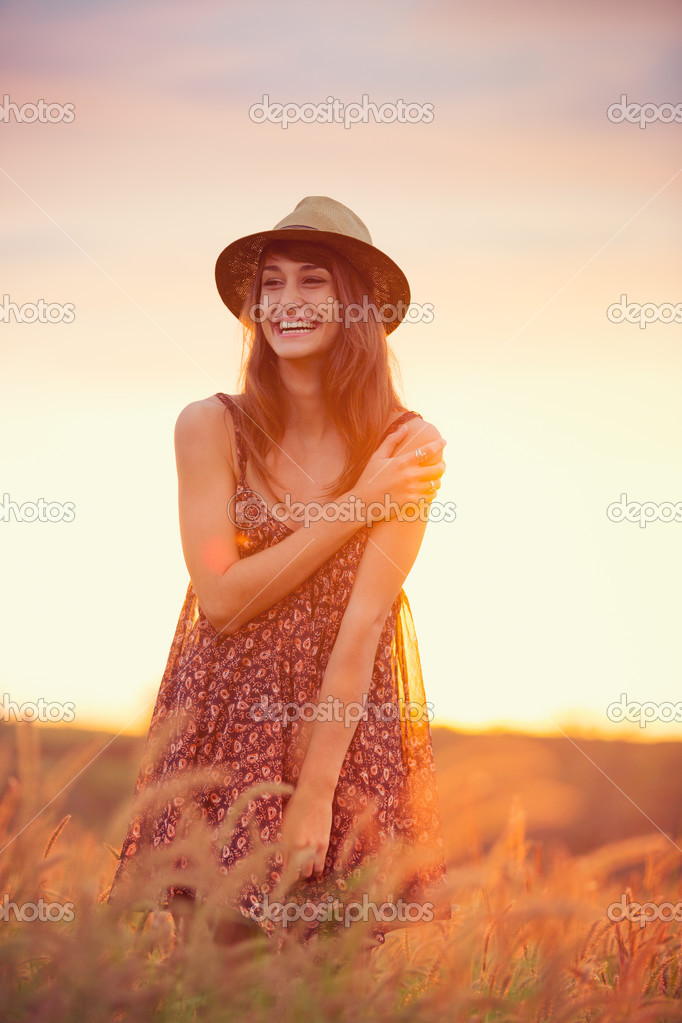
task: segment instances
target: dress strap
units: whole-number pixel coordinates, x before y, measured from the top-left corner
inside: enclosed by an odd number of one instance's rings
[[[392,423],[389,426],[382,435],[378,443],[383,443],[387,436],[394,431],[405,422],[415,417],[423,418],[420,414],[414,411],[405,411]]]
[[[241,409],[231,396],[219,392],[214,396],[218,397],[229,410],[233,421],[236,440],[237,451],[240,473],[240,480],[244,479],[247,459],[246,451],[246,447],[241,430]]]

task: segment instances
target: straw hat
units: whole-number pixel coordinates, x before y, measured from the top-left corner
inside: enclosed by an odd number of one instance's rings
[[[384,327],[387,334],[396,328],[404,317],[410,302],[409,284],[403,272],[388,256],[373,245],[368,229],[356,214],[344,205],[326,196],[308,196],[301,200],[292,212],[285,217],[271,230],[245,236],[228,245],[218,257],[215,273],[217,287],[222,300],[234,315],[238,318],[256,272],[261,251],[269,242],[279,239],[313,241],[326,245],[342,255],[355,267],[371,290],[369,300],[374,301],[379,309],[387,304],[391,307],[383,313]]]

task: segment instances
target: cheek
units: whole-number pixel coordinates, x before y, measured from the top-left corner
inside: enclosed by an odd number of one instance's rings
[[[339,335],[342,325],[337,322],[332,321],[324,324],[322,328],[322,335],[326,343],[331,344],[336,340]]]
[[[327,323],[334,324],[338,309],[339,301],[337,297],[334,293],[323,292],[315,297],[310,299],[310,303],[317,307],[318,311],[323,314],[323,317]]]

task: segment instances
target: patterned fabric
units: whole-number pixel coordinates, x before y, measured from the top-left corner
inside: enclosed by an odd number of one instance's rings
[[[245,792],[258,783],[296,783],[303,760],[304,723],[295,712],[296,706],[316,700],[371,528],[364,526],[287,596],[228,635],[218,635],[203,614],[190,582],[154,708],[145,753],[135,788],[136,804],[107,901],[115,903],[118,890],[125,889],[137,851],[173,844],[181,817],[202,819],[213,838],[219,873],[229,874],[254,847],[254,827],[265,847],[281,838],[282,814],[290,795],[269,791],[239,800]],[[378,645],[367,701],[370,706],[358,723],[341,769],[333,800],[331,835],[322,876],[299,880],[287,893],[286,902],[345,905],[359,878],[381,851],[381,882],[407,852],[420,858],[398,894],[405,900],[422,900],[434,891],[440,894],[433,917],[450,917],[445,891],[446,873],[430,731],[417,644],[408,600],[402,589],[388,614]],[[247,455],[240,426],[240,408],[230,395],[217,394],[232,414],[236,435],[239,470],[234,519],[240,558],[249,557],[285,539],[294,531],[271,513],[262,498],[248,488],[245,475]],[[270,915],[259,911],[283,878],[280,846],[266,855],[264,871],[245,875],[235,907],[273,936],[277,928]],[[201,784],[188,795],[161,789],[162,784],[190,778],[203,769]],[[173,894],[198,895],[192,886],[170,885],[158,896],[165,907]],[[306,943],[322,925],[317,919],[308,923],[301,939]],[[390,425],[383,436],[418,414],[407,410]],[[155,807],[141,806],[141,798],[154,792],[164,793]],[[338,910],[323,928],[334,931],[345,918]],[[192,865],[185,849],[173,862],[178,869]],[[380,922],[369,931],[379,943],[388,927]]]

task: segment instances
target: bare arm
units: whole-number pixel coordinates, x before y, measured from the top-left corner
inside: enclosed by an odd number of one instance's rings
[[[313,722],[306,722],[305,757],[295,790],[288,803],[283,820],[283,836],[285,867],[291,861],[299,865],[304,878],[323,871],[330,836],[332,803],[342,765],[357,727],[358,715],[355,709],[349,714],[350,705],[361,706],[370,687],[379,639],[389,612],[415,560],[425,533],[426,520],[404,521],[396,518],[374,525],[357,572],[350,598],[325,671],[318,700],[322,711],[326,710],[329,695],[342,712],[328,721],[322,712]],[[417,444],[424,448],[441,436],[431,424],[413,420],[397,452],[412,451]]]
[[[191,403],[180,413],[175,428],[176,459],[178,475],[180,531],[185,560],[200,607],[216,632],[231,635],[247,622],[285,597],[310,576],[362,527],[360,519],[315,521],[295,531],[278,543],[245,559],[240,558],[234,527],[227,514],[227,506],[236,493],[236,475],[225,423],[225,408],[207,400]],[[438,479],[441,449],[437,447],[428,466],[418,469],[412,466],[400,468],[390,456],[403,431],[397,430],[377,449],[387,468],[375,479],[373,473],[379,463],[373,456],[361,480],[372,476],[372,483],[360,486],[328,503],[338,504],[357,494],[369,503],[377,498],[386,484],[402,503],[425,491],[420,479]],[[420,447],[429,450],[421,436]]]
[[[187,405],[178,418],[175,431],[176,460],[178,475],[180,529],[184,556],[198,601],[209,622],[218,633],[232,634],[243,624],[280,600],[302,583],[363,525],[360,521],[317,522],[296,531],[277,544],[245,559],[240,558],[234,527],[227,514],[227,506],[236,493],[236,477],[224,424],[223,410],[209,407],[204,401]]]
[[[334,696],[344,711],[338,720],[326,721],[322,715],[310,725],[310,739],[298,784],[308,791],[332,799],[342,764],[357,726],[357,713],[344,713],[349,704],[362,705],[370,685],[379,638],[389,613],[416,558],[425,533],[427,517],[413,521],[402,521],[397,518],[375,524],[370,533],[367,546],[358,569],[349,601],[327,665],[318,700],[323,707],[328,696]],[[439,432],[433,425],[413,419],[408,425],[408,432],[396,453],[406,452],[440,438]]]

